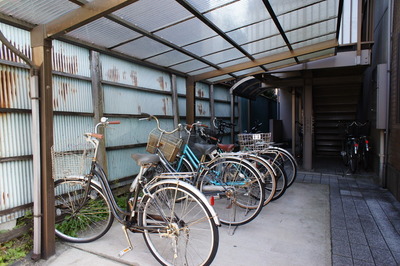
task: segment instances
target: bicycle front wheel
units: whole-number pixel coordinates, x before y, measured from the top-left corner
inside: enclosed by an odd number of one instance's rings
[[[113,222],[113,217],[110,206],[99,186],[93,183],[89,183],[82,178],[77,177],[75,178],[59,179],[55,181],[55,234],[61,239],[69,242],[80,243],[90,242],[100,238],[109,230]]]
[[[142,201],[139,219],[144,229],[143,235],[146,243],[151,252],[158,262],[164,265],[209,265],[213,260],[217,252],[219,240],[218,228],[213,216],[211,209],[205,197],[194,187],[188,184],[184,184],[175,181],[170,183],[162,182],[156,184],[150,188],[150,194],[145,196]]]
[[[205,166],[205,170],[201,173],[198,180],[200,189],[205,195],[213,198],[214,204],[213,206],[219,216],[221,223],[229,225],[242,225],[247,223],[254,219],[261,212],[265,198],[264,182],[258,171],[246,160],[238,158],[227,158],[221,157]]]

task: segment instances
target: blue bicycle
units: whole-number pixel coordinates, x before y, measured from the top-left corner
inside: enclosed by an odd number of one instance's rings
[[[207,154],[211,153],[216,149],[215,145],[195,143],[196,150],[200,153],[200,160],[195,154],[188,144],[191,129],[201,124],[197,123],[185,127],[181,126],[171,131],[167,131],[160,128],[159,120],[155,116],[148,115],[140,120],[149,120],[154,119],[158,126],[150,133],[146,151],[153,153],[157,153],[160,157],[160,162],[154,174],[162,176],[176,176],[180,174],[183,179],[199,188],[209,199],[211,203],[218,215],[221,223],[229,225],[242,225],[247,223],[254,219],[261,211],[265,197],[264,184],[263,180],[259,171],[249,162],[246,159],[234,156],[216,156],[212,159],[208,161],[205,160]],[[188,134],[185,136],[181,135],[184,133]]]

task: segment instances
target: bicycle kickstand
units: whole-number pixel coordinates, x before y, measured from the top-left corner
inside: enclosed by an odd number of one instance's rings
[[[127,227],[124,225],[123,227],[122,225],[122,230],[123,230],[127,241],[129,246],[128,247],[124,249],[119,252],[118,256],[121,257],[133,249],[133,246],[127,231]]]

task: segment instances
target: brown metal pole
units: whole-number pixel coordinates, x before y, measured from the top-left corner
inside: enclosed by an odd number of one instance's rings
[[[33,64],[39,67],[39,86],[40,108],[41,153],[42,183],[42,242],[42,258],[46,259],[55,254],[55,224],[54,197],[54,181],[52,177],[51,148],[53,144],[53,112],[52,74],[52,65],[51,56],[52,44],[51,40],[44,38],[44,31],[42,27],[36,27],[31,33]]]
[[[195,122],[195,83],[193,78],[192,77],[188,77],[186,81],[186,122],[187,124],[191,124]]]

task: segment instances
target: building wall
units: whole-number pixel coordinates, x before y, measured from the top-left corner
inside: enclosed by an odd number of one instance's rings
[[[394,1],[393,16],[392,54],[391,71],[391,81],[390,104],[389,136],[388,155],[387,175],[386,180],[388,189],[392,192],[397,199],[400,200],[400,106],[399,102],[400,98],[400,50],[400,1]]]

